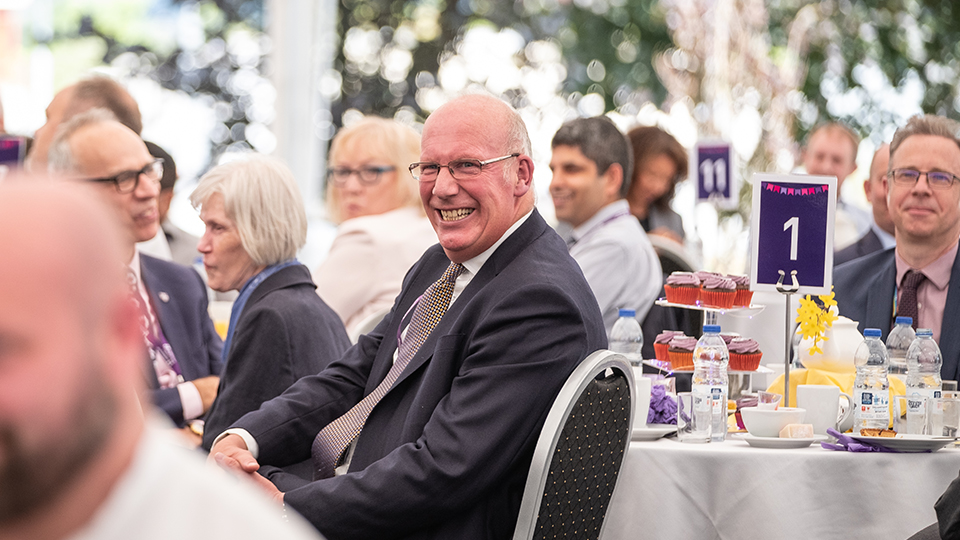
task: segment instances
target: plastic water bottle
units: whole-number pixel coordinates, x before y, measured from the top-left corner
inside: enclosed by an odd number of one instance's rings
[[[907,410],[907,429],[909,434],[924,434],[941,435],[943,416],[942,405],[928,408],[929,400],[941,397],[942,389],[941,369],[942,359],[941,351],[932,336],[932,329],[917,329],[916,340],[912,343],[906,356],[907,373],[906,382]],[[929,413],[929,430],[924,420]]]
[[[860,430],[865,428],[884,429],[889,428],[889,386],[887,374],[888,359],[886,345],[880,340],[881,330],[874,328],[867,328],[864,332],[865,339],[859,346],[855,354],[856,377],[854,384],[854,434],[860,435]]]
[[[912,326],[913,321],[911,317],[907,317],[897,316],[895,322],[895,326],[888,336],[886,342],[889,363],[888,372],[890,374],[902,375],[907,373],[907,353],[916,336]]]
[[[609,338],[609,350],[621,354],[630,362],[632,366],[638,367],[642,366],[642,356],[641,349],[644,342],[640,325],[635,316],[635,309],[620,309],[618,319],[612,327]]]
[[[702,419],[711,418],[711,441],[716,442],[724,442],[727,429],[727,406],[728,384],[727,369],[729,362],[729,354],[725,343],[720,334],[720,325],[703,325],[704,333],[699,339],[693,353],[694,367],[692,386],[695,414],[702,415]]]

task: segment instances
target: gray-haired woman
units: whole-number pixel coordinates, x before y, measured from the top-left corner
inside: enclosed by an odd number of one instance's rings
[[[307,224],[303,202],[293,175],[281,161],[263,156],[254,156],[217,166],[202,177],[190,199],[207,227],[199,243],[210,288],[219,291],[238,290],[240,294],[233,305],[228,332],[223,351],[225,364],[217,397],[206,417],[202,446],[208,450],[217,436],[243,415],[280,394],[301,377],[319,372],[343,353],[350,343],[339,317],[317,295],[309,270],[295,259],[296,251],[305,244]]]

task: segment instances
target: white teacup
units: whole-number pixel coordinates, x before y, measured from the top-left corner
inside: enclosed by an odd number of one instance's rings
[[[652,381],[650,377],[643,376],[641,368],[633,367],[636,390],[636,400],[633,426],[642,428],[646,426],[650,406]]]
[[[828,428],[836,429],[845,422],[852,415],[853,409],[852,405],[853,401],[849,395],[841,392],[839,387],[832,385],[797,385],[797,405],[806,410],[805,422],[813,425],[814,434],[825,435]],[[840,404],[841,395],[846,399],[847,405],[841,409]]]

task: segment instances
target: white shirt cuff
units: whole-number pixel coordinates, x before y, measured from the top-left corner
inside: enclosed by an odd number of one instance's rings
[[[223,438],[228,435],[233,434],[242,438],[247,447],[247,449],[255,459],[258,459],[259,447],[256,441],[249,432],[241,428],[232,428],[226,430],[217,436],[211,446],[215,445]]]
[[[193,383],[188,381],[177,385],[178,390],[182,406],[184,420],[187,421],[197,418],[203,414],[203,403],[199,391]]]

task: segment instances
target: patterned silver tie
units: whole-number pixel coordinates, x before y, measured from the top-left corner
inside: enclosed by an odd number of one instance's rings
[[[323,428],[316,437],[312,446],[312,455],[315,468],[314,480],[331,477],[343,452],[360,432],[372,409],[387,392],[442,318],[450,303],[456,279],[462,272],[464,268],[460,263],[451,263],[438,281],[431,285],[418,301],[405,336],[398,349],[397,359],[384,379],[373,391],[346,413]]]

